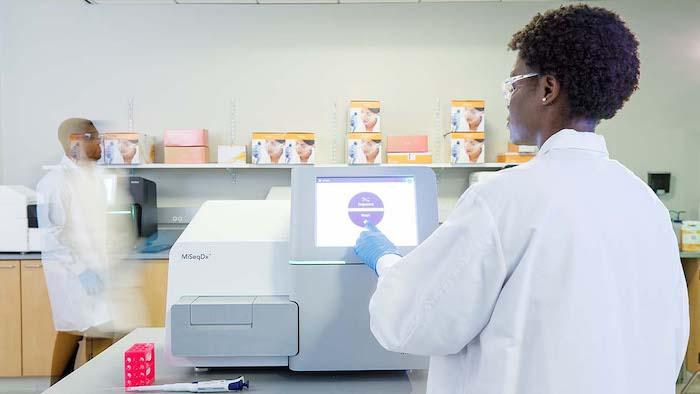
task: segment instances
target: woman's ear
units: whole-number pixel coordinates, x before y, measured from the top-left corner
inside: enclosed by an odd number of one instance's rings
[[[542,97],[541,99],[544,105],[547,105],[555,101],[558,97],[560,93],[560,83],[554,76],[547,74],[541,80],[541,87]]]

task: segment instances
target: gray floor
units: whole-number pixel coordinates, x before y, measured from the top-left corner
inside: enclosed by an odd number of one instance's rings
[[[693,383],[686,392],[685,394],[700,394],[700,376],[693,381]],[[683,376],[684,380],[683,384],[679,384],[677,387],[677,393],[679,393],[681,389],[689,379],[690,379],[691,375],[690,373],[686,371]]]
[[[0,378],[0,394],[38,394],[45,390],[49,385],[49,378]],[[700,394],[700,378],[698,378],[687,392],[687,394]],[[678,391],[680,391],[681,385],[678,386]]]
[[[21,377],[23,378],[0,378],[0,394],[36,394],[40,393],[49,387],[50,379],[41,377],[37,378]]]

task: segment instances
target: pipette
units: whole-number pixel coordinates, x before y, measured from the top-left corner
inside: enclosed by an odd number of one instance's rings
[[[203,393],[232,392],[240,391],[249,388],[249,382],[242,376],[234,380],[219,380],[185,383],[179,383],[159,385],[141,386],[131,387],[126,390],[133,392],[148,392],[163,391],[180,392]]]

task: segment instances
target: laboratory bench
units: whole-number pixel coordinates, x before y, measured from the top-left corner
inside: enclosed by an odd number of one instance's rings
[[[89,393],[93,394],[122,392],[124,385],[124,351],[135,343],[155,343],[156,365],[155,384],[162,384],[223,379],[232,379],[243,376],[250,381],[250,391],[258,393],[286,393],[290,394],[337,393],[381,393],[385,394],[400,393],[426,393],[427,370],[383,372],[342,372],[338,373],[294,372],[284,368],[256,368],[212,369],[208,371],[197,371],[190,367],[177,367],[169,365],[164,358],[164,328],[143,328],[134,331],[45,391],[44,394],[76,394]]]
[[[184,227],[173,228],[171,226],[158,227],[158,231],[150,237],[137,240],[132,251],[121,257],[125,260],[135,260],[139,261],[152,260],[165,260],[169,259],[169,252],[170,248],[184,231]],[[27,252],[23,253],[11,252],[0,252],[0,261],[15,260],[19,261],[26,260],[41,260],[41,252]],[[161,246],[160,249],[155,249],[151,252],[143,251],[149,246],[155,246]]]
[[[700,252],[681,252],[681,260],[688,288],[690,324],[690,336],[686,354],[685,365],[686,369],[690,372],[696,373],[700,372]]]
[[[4,253],[0,253],[0,261],[17,260],[41,260],[41,253],[37,252],[21,253],[6,253],[2,252]]]
[[[136,260],[140,261],[153,260],[167,260],[169,257],[169,250],[153,253],[133,253],[129,254],[124,257],[125,260]],[[31,252],[29,253],[0,253],[0,261],[19,260],[19,261],[30,260],[41,260],[41,253],[37,252]]]
[[[57,334],[53,327],[49,300],[39,253],[0,253],[0,305],[0,355],[0,377],[35,376],[50,376],[51,355]],[[168,250],[156,253],[135,253],[128,256],[126,260],[131,263],[139,264],[142,284],[141,288],[144,302],[149,315],[147,325],[151,327],[163,327],[165,322],[165,308],[167,289],[168,263]],[[686,359],[686,368],[691,372],[700,372],[700,253],[682,252],[681,257],[688,285],[690,308],[691,332]],[[84,356],[87,360],[100,349]]]

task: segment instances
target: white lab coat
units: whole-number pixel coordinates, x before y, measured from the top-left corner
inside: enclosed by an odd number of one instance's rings
[[[112,319],[107,291],[91,296],[86,293],[78,277],[85,269],[93,269],[109,287],[106,227],[106,199],[104,183],[99,170],[94,166],[77,166],[71,159],[64,157],[58,167],[51,170],[42,178],[37,187],[39,203],[38,208],[39,225],[42,241],[42,260],[51,306],[54,325],[57,331],[84,333],[92,331],[97,327],[108,324]]]
[[[378,287],[370,302],[371,329],[378,341],[389,350],[431,356],[428,393],[511,394],[675,393],[675,381],[685,353],[689,330],[688,297],[677,244],[667,210],[649,187],[618,162],[609,159],[603,136],[564,129],[550,138],[533,161],[506,171],[468,189],[444,224],[406,257],[384,256],[380,261]]]

